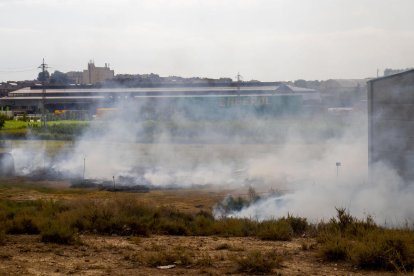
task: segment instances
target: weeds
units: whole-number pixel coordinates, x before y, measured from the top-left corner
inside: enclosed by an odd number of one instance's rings
[[[320,249],[320,255],[324,260],[329,261],[339,261],[346,260],[346,259],[348,255],[348,244],[346,240],[339,237],[334,237],[324,242]]]
[[[231,245],[227,243],[223,243],[215,247],[215,250],[220,250],[237,251],[244,251],[244,248],[240,247],[236,247]]]
[[[246,219],[228,218],[216,219],[209,213],[204,211],[197,214],[187,214],[168,207],[153,207],[145,206],[132,196],[119,195],[115,199],[56,201],[39,200],[18,202],[4,199],[0,200],[0,243],[4,242],[7,234],[40,234],[41,241],[63,244],[75,244],[79,242],[78,233],[95,233],[109,235],[147,236],[153,234],[209,236],[213,235],[228,237],[255,237],[265,240],[277,240],[286,241],[305,235],[316,237],[319,254],[325,261],[345,261],[364,269],[385,270],[401,272],[411,272],[414,268],[414,231],[385,229],[376,225],[371,217],[361,220],[351,216],[345,209],[338,208],[336,217],[325,223],[310,225],[304,218],[289,216],[277,220],[257,221]],[[185,250],[173,250],[161,252],[152,251],[145,261],[151,265],[175,264],[188,264],[194,262],[193,257]],[[263,270],[277,260],[258,252],[250,253],[237,261],[242,271],[255,273]],[[216,250],[244,251],[244,248],[237,249],[226,243],[217,245]],[[303,244],[302,249],[307,250],[315,248]],[[253,267],[255,258],[258,268]],[[199,261],[208,264],[208,259]]]
[[[213,260],[210,255],[207,254],[203,254],[200,258],[199,257],[195,263],[196,266],[203,267],[209,267],[213,266]]]
[[[80,243],[80,240],[75,230],[70,228],[65,224],[61,222],[49,221],[44,227],[40,234],[41,236],[41,241],[47,243],[53,243],[71,245]]]
[[[412,232],[397,230],[391,230],[374,231],[368,234],[362,239],[356,242],[350,251],[349,257],[353,263],[362,268],[369,269],[373,269],[390,270],[400,272],[412,271],[414,268],[414,236]]]
[[[231,245],[230,245],[227,243],[223,243],[221,244],[216,247],[215,246],[215,250],[229,250],[231,249]]]
[[[0,226],[0,245],[4,245],[6,243],[7,237],[5,232],[3,228]]]
[[[337,209],[337,217],[331,219],[329,223],[319,225],[318,230],[318,240],[321,245],[319,251],[319,253],[324,260],[331,261],[345,260],[363,269],[382,270],[401,272],[413,271],[414,267],[414,235],[413,231],[407,230],[402,230],[384,229],[376,225],[371,217],[368,217],[364,220],[359,220],[353,217],[343,209]]]
[[[181,250],[173,249],[175,250],[170,250],[159,252],[151,252],[147,257],[145,261],[146,264],[152,267],[174,264],[179,265],[183,265],[185,266],[193,264],[193,257],[194,257],[191,253],[186,250]]]
[[[261,223],[258,230],[257,235],[260,239],[267,240],[290,241],[292,238],[294,233],[292,228],[288,221],[285,219],[280,219],[282,220],[274,221],[269,221]]]
[[[240,257],[236,258],[235,260],[238,266],[237,268],[238,272],[248,273],[261,274],[271,273],[274,268],[279,268],[281,265],[283,260],[281,256],[277,255],[275,252],[271,252],[263,253],[259,251],[250,251],[247,255]]]

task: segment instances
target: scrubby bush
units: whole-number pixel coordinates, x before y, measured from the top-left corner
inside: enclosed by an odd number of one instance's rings
[[[286,221],[291,227],[294,235],[298,236],[303,234],[306,233],[309,228],[309,225],[306,218],[298,217],[293,216],[288,214],[287,218],[283,218],[280,220],[286,220]]]
[[[25,215],[18,215],[10,222],[7,231],[8,234],[37,234],[41,231],[39,231],[39,227],[36,222],[33,221],[33,218],[29,217]]]
[[[283,258],[274,252],[263,253],[259,251],[252,251],[245,255],[240,257],[236,257],[237,269],[240,272],[252,274],[264,274],[271,273],[273,269],[281,266]]]
[[[325,261],[334,261],[343,260],[362,268],[383,270],[402,271],[412,271],[414,267],[414,232],[410,230],[397,230],[385,229],[376,225],[371,217],[362,220],[353,217],[343,209],[337,209],[337,216],[327,222],[316,225],[309,225],[304,218],[289,216],[280,219],[260,222],[248,219],[232,218],[215,219],[209,212],[201,212],[197,214],[189,214],[178,211],[170,207],[156,207],[144,206],[134,195],[120,195],[115,198],[105,199],[72,200],[63,202],[50,200],[24,201],[0,200],[0,241],[5,239],[2,233],[11,234],[40,234],[42,241],[65,244],[72,244],[78,241],[78,233],[89,233],[146,236],[153,234],[182,235],[214,235],[230,237],[257,237],[264,240],[276,240],[287,241],[312,231],[318,242],[319,254]],[[241,262],[245,259],[268,258],[269,257],[251,255],[244,258]],[[216,250],[225,249],[232,252],[233,248],[223,245]],[[168,260],[174,252],[168,255],[158,256]],[[156,255],[151,263],[157,263]],[[180,262],[186,262],[183,258]]]
[[[414,232],[411,230],[401,230],[385,229],[376,225],[371,217],[368,217],[364,220],[360,220],[352,216],[343,209],[337,209],[337,217],[331,219],[329,223],[321,223],[318,227],[318,241],[320,244],[319,253],[324,260],[331,261],[345,260],[364,269],[383,270],[387,270],[401,272],[413,271],[414,267]]]
[[[257,228],[257,222],[247,219],[228,218],[225,218],[215,221],[212,233],[217,235],[229,237],[242,236],[254,236],[256,232]]]
[[[288,221],[285,219],[281,219],[279,220],[275,220],[262,222],[258,227],[257,236],[261,239],[265,240],[269,240],[288,241],[292,239],[294,233],[292,228]]]
[[[67,244],[68,245],[79,243],[80,241],[76,231],[66,224],[66,223],[58,221],[49,221],[44,225],[40,234],[41,236],[41,241],[47,243]]]
[[[2,222],[0,220],[0,245],[4,245],[7,239],[5,228]]]
[[[10,119],[4,114],[0,113],[0,129],[2,129],[4,127],[6,120]]]
[[[322,258],[323,259],[327,261],[339,261],[346,260],[348,256],[348,245],[347,241],[339,236],[338,237],[327,239],[323,244],[320,248],[320,249],[319,253]]]
[[[366,269],[374,269],[389,270],[403,272],[412,271],[414,268],[414,235],[411,231],[391,230],[382,230],[380,231],[373,231],[368,234],[362,239],[356,241],[351,250],[349,258],[354,264]]]

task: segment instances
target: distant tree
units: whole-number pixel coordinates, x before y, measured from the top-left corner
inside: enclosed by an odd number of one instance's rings
[[[42,72],[39,73],[37,79],[39,81],[44,82],[42,81],[48,82],[50,77],[50,75],[48,71],[46,70],[44,73]]]
[[[0,129],[2,129],[4,127],[5,123],[5,121],[9,118],[4,114],[0,114]]]
[[[67,84],[69,83],[69,79],[65,73],[58,71],[54,71],[56,72],[52,73],[49,80],[51,84]]]
[[[300,80],[295,80],[294,83],[294,85],[298,87],[307,88],[307,81],[302,79],[298,79]]]

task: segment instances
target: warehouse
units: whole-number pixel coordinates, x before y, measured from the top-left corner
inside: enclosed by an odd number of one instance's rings
[[[73,87],[46,89],[45,93],[38,87],[26,88],[11,92],[8,96],[1,99],[1,106],[19,112],[38,113],[43,100],[48,111],[53,112],[57,110],[87,110],[93,113],[99,108],[112,108],[119,102],[135,103],[139,110],[144,110],[147,118],[171,115],[178,112],[188,117],[214,119],[239,116],[247,114],[275,116],[297,114],[309,107],[321,106],[320,94],[315,90],[295,87],[287,85],[273,86],[225,87],[186,87],[182,88],[172,87],[150,88],[83,88]]]
[[[369,150],[369,158],[371,173],[373,165],[378,162],[382,162],[394,169],[401,177],[407,181],[414,181],[414,77],[414,69],[406,72],[372,80],[368,82],[368,96]]]

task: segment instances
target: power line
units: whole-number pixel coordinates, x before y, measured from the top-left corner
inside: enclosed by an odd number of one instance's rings
[[[37,69],[35,66],[34,68],[16,69],[2,69],[1,68],[0,73],[16,73],[25,72],[29,72],[37,70]]]

